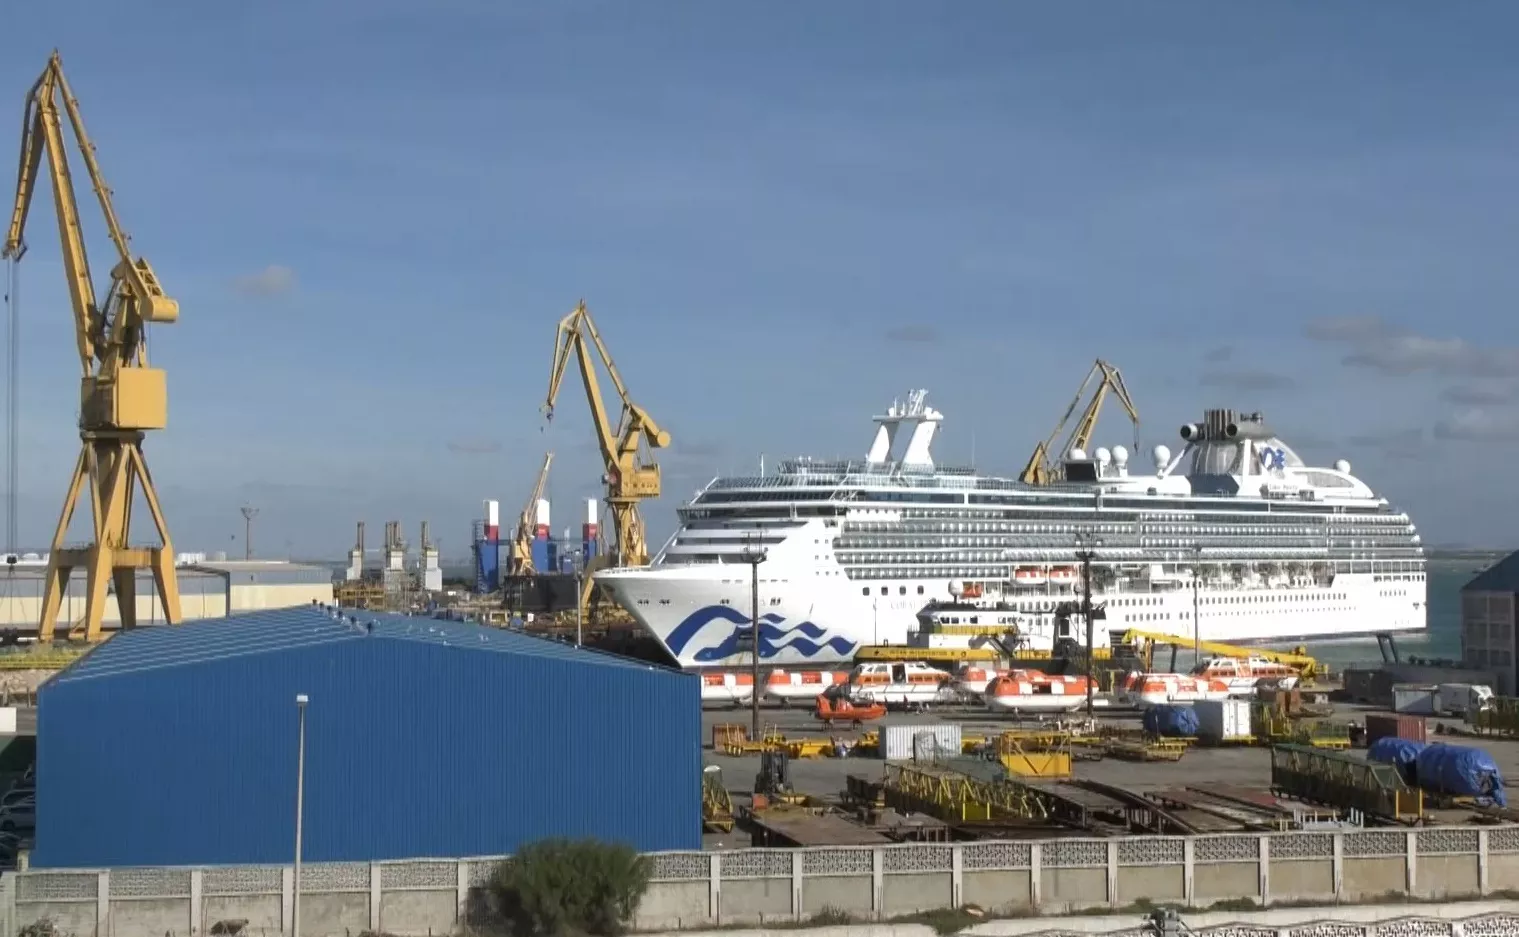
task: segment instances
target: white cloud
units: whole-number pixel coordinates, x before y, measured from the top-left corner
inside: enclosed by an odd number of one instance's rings
[[[233,282],[233,289],[244,295],[254,297],[270,297],[288,293],[295,288],[295,276],[291,268],[280,265],[269,265],[256,274],[236,278]]]

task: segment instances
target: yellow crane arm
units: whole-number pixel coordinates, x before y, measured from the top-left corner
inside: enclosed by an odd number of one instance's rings
[[[617,534],[617,551],[619,563],[637,565],[646,561],[648,552],[637,504],[660,495],[660,474],[658,464],[639,462],[639,449],[646,441],[651,449],[669,446],[671,438],[642,407],[634,403],[585,306],[583,301],[557,325],[555,353],[544,411],[551,420],[557,397],[573,354],[579,365],[605,469],[607,496]],[[600,391],[592,350],[608,372],[622,405],[619,420],[614,426]]]
[[[87,376],[93,372],[97,356],[96,339],[100,332],[101,319],[97,304],[59,116],[54,99],[61,75],[57,53],[29,92],[24,112],[21,151],[15,202],[3,249],[4,258],[19,260],[26,251],[25,226],[36,187],[43,151],[47,153],[62,248],[62,259],[75,320],[76,343],[83,373]]]
[[[536,527],[536,511],[537,503],[543,496],[553,456],[553,452],[547,452],[545,458],[532,490],[519,516],[517,528],[514,534],[513,549],[513,575],[529,575],[535,572],[532,556],[532,543]]]
[[[582,329],[588,315],[585,304],[582,302],[558,324],[555,343],[556,347],[548,393],[543,409],[548,418],[552,419],[559,391],[573,355],[577,359],[597,438],[604,460],[615,461],[617,453],[617,430],[611,422],[600,389],[589,347]],[[620,381],[608,358],[609,369],[620,391]]]
[[[178,317],[178,303],[166,296],[146,260],[131,258],[129,238],[123,231],[75,98],[64,75],[59,54],[55,50],[44,71],[29,92],[24,113],[21,152],[15,201],[3,248],[4,258],[18,259],[26,252],[25,229],[44,151],[47,155],[62,246],[62,257],[75,318],[76,342],[84,375],[90,376],[98,359],[108,373],[121,364],[143,364],[142,325],[147,322],[175,322]],[[104,315],[97,302],[57,102],[60,95],[110,236],[120,257],[112,272],[113,285],[109,293],[121,315]]]
[[[1137,450],[1139,415],[1118,368],[1099,358],[1089,370],[1078,390],[1048,438],[1037,445],[1020,475],[1020,480],[1027,484],[1040,485],[1059,479],[1061,462],[1072,449],[1088,447],[1107,396],[1110,391],[1120,400],[1135,428],[1135,445]],[[1083,410],[1070,434],[1057,451],[1054,447],[1095,380],[1096,386],[1091,399]]]

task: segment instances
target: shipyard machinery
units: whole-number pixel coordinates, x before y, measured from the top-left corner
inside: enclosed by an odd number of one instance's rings
[[[644,450],[670,446],[671,438],[642,407],[631,400],[624,383],[595,326],[583,300],[557,325],[556,349],[544,411],[551,420],[555,402],[572,355],[577,357],[605,470],[606,502],[612,513],[616,540],[613,566],[636,566],[648,563],[648,549],[639,503],[660,496],[660,466],[645,458]],[[621,401],[622,409],[617,425],[612,424],[596,378],[592,348],[603,363]]]
[[[1109,391],[1120,401],[1133,425],[1135,451],[1139,449],[1139,415],[1118,368],[1101,359],[1097,359],[1061,418],[1048,438],[1037,445],[1020,476],[1022,483],[1033,485],[1045,485],[1060,481],[1064,476],[1061,466],[1072,450],[1085,450],[1090,444],[1102,408]],[[1087,394],[1090,387],[1092,395],[1064,444],[1056,449],[1056,442]]]
[[[119,222],[78,107],[55,51],[27,97],[16,199],[2,249],[4,258],[18,261],[26,251],[24,231],[44,152],[52,188],[82,374],[79,425],[82,446],[52,543],[39,626],[39,640],[52,641],[65,590],[74,568],[84,567],[87,578],[85,612],[77,627],[88,641],[99,641],[109,589],[113,585],[123,629],[136,625],[136,571],[151,569],[165,622],[176,625],[182,618],[170,536],[141,448],[146,432],[166,427],[167,407],[165,371],[147,365],[147,325],[175,323],[179,316],[178,302],[166,296],[146,259],[132,257],[128,238]],[[98,302],[84,244],[80,215],[69,169],[62,123],[66,113],[117,255],[104,303]],[[129,542],[134,494],[140,489],[162,544],[157,547],[132,547]],[[87,496],[94,519],[88,546],[67,549],[63,544],[80,498]]]
[[[553,452],[547,452],[533,488],[520,515],[513,540],[509,572],[510,576],[530,576],[540,572],[553,572],[550,570],[536,570],[532,553],[532,547],[535,534],[538,504],[544,493],[553,456]]]

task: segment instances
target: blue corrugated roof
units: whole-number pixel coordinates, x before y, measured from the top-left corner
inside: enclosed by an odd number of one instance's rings
[[[1463,587],[1461,591],[1502,592],[1519,593],[1519,552],[1515,552],[1500,560],[1478,574]]]
[[[458,648],[566,660],[614,668],[663,669],[652,665],[513,631],[461,622],[350,609],[331,610],[309,605],[283,609],[248,612],[220,618],[191,621],[177,626],[144,627],[116,634],[48,682],[54,683],[95,678],[118,673],[167,668],[355,640],[415,641]]]

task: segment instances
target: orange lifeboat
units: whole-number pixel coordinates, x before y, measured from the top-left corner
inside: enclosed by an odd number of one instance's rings
[[[765,682],[764,695],[784,701],[800,699],[813,699],[830,687],[847,683],[848,673],[844,671],[797,671],[775,670],[769,673]]]
[[[880,719],[886,714],[886,706],[881,702],[855,703],[841,692],[834,691],[818,694],[815,704],[815,717],[829,726],[839,722],[848,722],[857,728],[864,722]]]
[[[991,681],[1007,671],[984,665],[966,662],[959,665],[954,675],[953,682],[955,687],[963,693],[978,696],[984,693]]]
[[[753,695],[754,683],[752,674],[727,672],[702,673],[701,702],[726,703],[736,704],[750,701]]]
[[[1150,705],[1173,703],[1189,703],[1201,700],[1222,700],[1231,697],[1231,688],[1227,681],[1172,673],[1145,673],[1133,672],[1123,680],[1118,696],[1123,705],[1140,708]]]
[[[1020,585],[1039,585],[1045,583],[1048,577],[1044,568],[1035,566],[1023,566],[1017,568],[1014,573],[1014,583]]]
[[[985,698],[988,709],[999,712],[1069,712],[1084,706],[1089,682],[1085,676],[1051,676],[1036,670],[1014,670],[998,676],[990,682],[985,691]],[[1094,696],[1094,705],[1099,701]]]
[[[1300,673],[1290,666],[1253,655],[1243,659],[1216,657],[1201,662],[1191,672],[1191,676],[1201,679],[1224,681],[1235,696],[1251,696],[1262,683],[1289,689],[1298,683]]]

